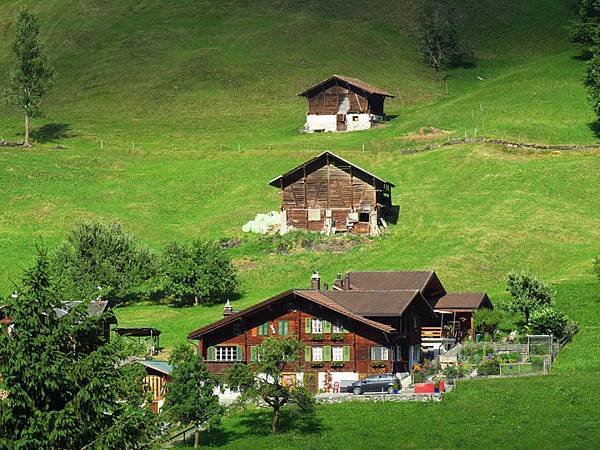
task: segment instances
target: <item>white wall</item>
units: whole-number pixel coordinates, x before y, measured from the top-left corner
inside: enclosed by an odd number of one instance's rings
[[[327,132],[337,132],[337,115],[318,115],[308,114],[306,123],[304,127],[305,131],[310,132],[322,131]],[[379,122],[383,121],[384,117],[364,113],[362,114],[346,114],[346,125],[347,131],[356,131],[369,129],[372,125],[371,121]]]

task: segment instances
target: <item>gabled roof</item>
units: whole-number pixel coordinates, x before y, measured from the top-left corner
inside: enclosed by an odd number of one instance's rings
[[[454,292],[452,293],[448,293],[438,300],[435,306],[435,310],[458,311],[473,311],[479,308],[485,307],[492,308],[492,304],[486,293],[460,292]]]
[[[268,184],[281,189],[281,180],[290,176],[299,171],[303,171],[306,166],[310,165],[321,159],[324,165],[329,161],[333,161],[352,167],[352,169],[357,171],[368,177],[372,178],[384,184],[394,187],[393,183],[386,181],[343,158],[329,151],[324,151],[315,157],[301,164],[287,172],[271,180]]]
[[[340,305],[356,314],[367,317],[401,316],[412,302],[420,300],[428,305],[418,290],[391,290],[385,291],[369,290],[351,291],[337,290],[335,291],[323,291],[322,294]]]
[[[295,296],[306,299],[335,312],[339,313],[371,327],[387,333],[392,333],[396,330],[391,326],[374,321],[353,312],[324,295],[323,291],[301,290],[289,290],[271,298],[231,315],[211,324],[191,332],[188,335],[188,339],[196,339],[216,329],[234,322],[238,319],[246,315],[267,307],[279,301],[282,301],[290,296]]]
[[[152,360],[140,360],[139,363],[144,366],[166,375],[170,375],[173,369],[171,365],[164,361]]]
[[[321,81],[310,87],[298,93],[297,96],[308,96],[312,92],[318,90],[332,81],[338,80],[353,86],[369,94],[393,98],[394,96],[385,90],[372,85],[357,78],[345,76],[337,75],[334,74],[326,79]]]
[[[435,273],[434,271],[388,271],[378,272],[374,272],[351,272],[347,273],[351,291],[352,290],[424,290]]]
[[[87,314],[90,316],[99,316],[103,314],[107,309],[108,305],[108,301],[102,300],[98,300],[96,301],[90,301],[87,306]],[[64,316],[70,312],[70,311],[83,303],[82,301],[66,301],[62,303],[61,307],[55,308],[55,312],[59,318]]]

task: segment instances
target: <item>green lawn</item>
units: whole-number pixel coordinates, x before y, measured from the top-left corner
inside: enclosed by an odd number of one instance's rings
[[[10,292],[11,283],[32,260],[36,241],[53,249],[80,218],[116,219],[157,251],[171,239],[243,237],[241,245],[229,251],[240,269],[244,290],[234,306],[241,309],[290,287],[307,287],[312,270],[319,270],[327,281],[344,270],[435,269],[449,290],[486,290],[497,305],[506,300],[502,279],[511,268],[527,268],[557,286],[557,304],[582,325],[581,332],[562,353],[550,377],[464,383],[441,404],[350,404],[320,408],[321,430],[290,429],[279,438],[267,436],[264,416],[249,414],[226,419],[222,430],[207,437],[212,446],[280,448],[373,447],[580,448],[597,446],[599,425],[594,389],[600,370],[600,291],[591,273],[591,259],[600,253],[600,152],[516,152],[489,145],[463,145],[407,155],[400,150],[423,144],[414,137],[420,127],[433,126],[450,132],[449,136],[484,136],[531,142],[593,143],[598,140],[581,81],[585,64],[565,37],[573,13],[571,0],[464,1],[464,33],[475,52],[475,67],[450,71],[447,84],[437,83],[414,49],[414,0],[357,1],[227,0],[153,0],[137,1],[47,0],[28,5],[40,16],[44,39],[58,73],[57,84],[45,107],[45,118],[34,121],[36,146],[30,150],[0,147],[0,293]],[[278,192],[266,184],[271,178],[327,148],[395,183],[394,200],[401,208],[400,220],[385,237],[366,241],[344,253],[297,251],[281,255],[255,237],[242,236],[241,225],[259,213],[278,208]],[[304,120],[305,101],[294,96],[299,90],[333,73],[357,76],[397,94],[386,106],[395,119],[379,129],[348,134],[304,135],[297,133]],[[162,343],[167,349],[184,340],[189,331],[218,319],[223,307],[179,308],[143,303],[117,310],[121,326],[152,325],[162,329]],[[0,0],[0,89],[7,81],[14,18],[23,1]],[[0,139],[17,140],[22,118],[9,107],[0,104]]]

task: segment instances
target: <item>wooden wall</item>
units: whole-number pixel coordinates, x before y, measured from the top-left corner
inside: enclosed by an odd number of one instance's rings
[[[218,330],[202,339],[199,345],[200,352],[206,360],[208,355],[207,350],[209,346],[241,346],[243,350],[242,362],[246,363],[250,362],[251,346],[258,346],[267,336],[259,336],[258,326],[267,321],[269,322],[269,336],[278,337],[277,333],[279,320],[289,320],[289,336],[296,336],[308,346],[350,346],[350,360],[345,362],[342,367],[332,367],[331,362],[324,362],[316,366],[310,361],[305,361],[304,354],[299,355],[299,360],[287,365],[285,371],[294,372],[317,372],[326,370],[367,374],[372,373],[383,373],[392,371],[392,355],[390,351],[390,360],[386,362],[384,367],[373,367],[373,363],[370,359],[371,347],[376,346],[390,347],[394,345],[408,346],[408,342],[405,338],[395,342],[390,342],[383,332],[377,331],[359,322],[352,321],[341,315],[329,311],[306,300],[298,299],[290,299],[282,304],[256,316],[246,318],[240,324],[242,333],[238,335],[233,335],[233,326]],[[334,323],[339,319],[348,332],[342,334],[343,340],[332,340],[334,333],[323,333],[323,340],[314,340],[312,333],[305,333],[305,319],[316,317]],[[217,362],[207,361],[209,370],[218,373],[224,371],[236,363],[232,362]]]
[[[370,112],[369,99],[357,90],[353,90],[351,86],[346,87],[339,85],[333,85],[308,98],[308,114],[313,114],[328,115],[337,114],[343,102],[348,102],[348,109],[343,113],[366,113]]]

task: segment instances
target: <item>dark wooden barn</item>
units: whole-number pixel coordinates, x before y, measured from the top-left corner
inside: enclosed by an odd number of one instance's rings
[[[379,234],[381,226],[385,224],[385,217],[392,213],[392,202],[391,191],[393,184],[378,177],[330,152],[325,152],[270,181],[270,185],[279,188],[281,192],[282,227],[284,231],[289,227],[329,233],[348,232],[375,235]]]
[[[386,97],[394,97],[389,92],[369,84],[359,79],[345,76],[334,75],[296,94],[299,96],[306,97],[308,101],[307,119],[303,131],[313,132],[357,131],[371,128],[373,124],[385,121],[384,102]]]

